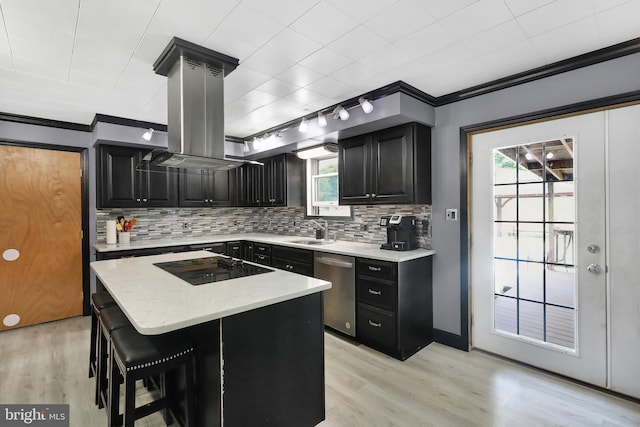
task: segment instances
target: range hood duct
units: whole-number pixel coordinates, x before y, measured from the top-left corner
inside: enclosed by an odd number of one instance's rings
[[[152,165],[192,169],[227,170],[235,168],[243,164],[244,160],[225,158],[224,107],[224,92],[223,79],[238,66],[238,59],[217,52],[174,37],[154,64],[154,73],[168,77],[168,150],[154,150],[145,157]]]

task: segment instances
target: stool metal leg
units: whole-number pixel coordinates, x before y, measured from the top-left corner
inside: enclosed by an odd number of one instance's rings
[[[92,306],[91,321],[90,355],[89,372],[89,378],[93,377],[95,373],[96,367],[96,353],[97,345],[96,341],[97,337],[97,317],[94,309]]]

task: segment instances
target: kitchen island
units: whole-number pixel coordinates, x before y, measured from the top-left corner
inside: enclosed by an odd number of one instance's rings
[[[111,294],[139,333],[153,335],[179,330],[191,335],[196,347],[196,422],[197,426],[244,425],[281,425],[312,426],[324,420],[324,349],[322,292],[332,286],[329,282],[275,269],[263,274],[194,286],[153,264],[210,257],[210,251],[187,252],[92,262],[91,266],[100,284]],[[180,396],[182,386],[175,375],[169,391],[172,396]],[[180,399],[175,399],[173,409],[179,419],[182,409]]]

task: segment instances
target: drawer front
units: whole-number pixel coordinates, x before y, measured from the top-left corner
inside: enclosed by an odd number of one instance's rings
[[[254,253],[256,254],[267,255],[271,255],[271,249],[272,249],[271,245],[268,245],[259,243],[255,243],[254,246]]]
[[[274,256],[272,266],[277,268],[291,272],[313,277],[313,265],[309,264],[286,260],[281,259]]]
[[[358,339],[365,343],[377,344],[377,345],[391,349],[396,347],[396,337],[395,316],[391,313],[359,304],[357,316],[357,333]]]
[[[372,277],[390,280],[395,280],[396,278],[397,264],[389,262],[357,258],[357,275],[364,275]]]
[[[254,262],[261,264],[270,266],[271,264],[271,256],[269,255],[265,255],[258,253],[254,253],[253,263]]]
[[[241,242],[239,241],[229,241],[231,242],[226,242],[226,249],[225,254],[236,258],[241,258],[242,254],[242,249]]]
[[[277,246],[273,245],[271,254],[273,258],[279,258],[285,260],[289,260],[295,262],[306,264],[313,264],[313,251],[303,249],[283,247],[284,246]]]
[[[396,294],[397,294],[395,282],[383,280],[375,280],[364,277],[359,277],[357,281],[357,297],[359,303],[363,303],[395,312],[396,308]]]

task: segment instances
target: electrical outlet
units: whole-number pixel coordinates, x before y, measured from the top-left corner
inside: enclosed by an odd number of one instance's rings
[[[458,210],[456,209],[446,209],[446,221],[458,221]]]

